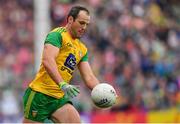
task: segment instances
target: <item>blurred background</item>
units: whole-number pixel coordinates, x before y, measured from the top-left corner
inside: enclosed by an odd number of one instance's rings
[[[82,39],[88,47],[89,51],[89,61],[95,74],[101,82],[107,82],[114,86],[119,96],[116,105],[110,109],[104,110],[100,110],[94,106],[90,98],[90,91],[84,85],[80,77],[79,72],[75,73],[72,83],[81,85],[81,93],[77,98],[73,100],[76,107],[81,114],[82,122],[91,123],[96,122],[126,122],[133,123],[142,122],[146,123],[151,122],[155,122],[164,123],[169,122],[173,123],[180,122],[180,1],[176,0],[35,0],[0,0],[0,123],[12,123],[21,122],[23,114],[22,98],[25,89],[33,78],[38,69],[41,56],[42,45],[47,34],[53,28],[64,25],[66,21],[66,14],[73,5],[84,5],[91,11],[91,23],[86,34]]]

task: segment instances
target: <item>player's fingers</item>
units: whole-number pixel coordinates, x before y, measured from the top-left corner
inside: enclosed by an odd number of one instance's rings
[[[78,93],[75,89],[77,88],[72,88],[71,91],[74,97],[76,97],[79,92]]]
[[[73,97],[76,97],[77,95],[72,89],[71,93]]]
[[[70,90],[69,91],[68,89],[67,94],[70,98],[73,98],[73,96]]]
[[[73,90],[78,93],[80,93],[80,91],[77,87],[73,87]]]
[[[72,89],[78,93],[80,93],[80,91],[79,87],[78,87],[74,85],[72,85]]]

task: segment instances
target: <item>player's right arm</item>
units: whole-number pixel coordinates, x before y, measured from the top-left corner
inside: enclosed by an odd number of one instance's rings
[[[43,53],[43,57],[42,62],[47,72],[52,79],[58,84],[63,81],[63,80],[59,72],[57,67],[56,60],[55,60],[59,52],[59,48],[55,46],[54,46],[51,44],[45,44],[44,47]]]
[[[70,97],[75,97],[79,93],[79,89],[78,89],[74,86],[69,84],[63,80],[58,70],[58,67],[56,61],[56,57],[58,56],[59,52],[59,48],[61,47],[62,43],[62,38],[60,33],[56,32],[50,32],[46,38],[44,47],[43,54],[42,62],[46,70],[49,75],[60,88],[62,90]]]

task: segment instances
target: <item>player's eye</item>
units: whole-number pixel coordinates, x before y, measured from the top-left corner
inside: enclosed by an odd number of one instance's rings
[[[78,22],[82,25],[85,25],[85,22],[81,21]]]
[[[79,21],[80,25],[86,25],[87,26],[89,24],[83,21]]]

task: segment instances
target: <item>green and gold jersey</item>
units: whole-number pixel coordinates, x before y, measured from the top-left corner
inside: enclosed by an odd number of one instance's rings
[[[47,36],[45,42],[45,44],[51,44],[59,48],[59,52],[57,58],[56,57],[56,61],[58,68],[58,70],[64,81],[69,82],[71,81],[72,75],[75,70],[75,69],[79,62],[84,61],[88,61],[88,54],[86,46],[78,39],[73,39],[69,33],[68,33],[64,27],[58,27],[51,31]],[[58,85],[53,81],[46,71],[45,68],[41,62],[40,69],[36,75],[35,79],[30,83],[29,87],[38,92],[40,92],[53,97],[57,98],[61,98],[64,94],[60,89]]]

